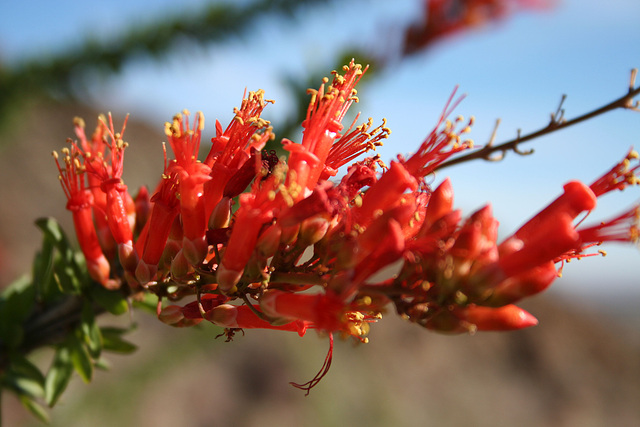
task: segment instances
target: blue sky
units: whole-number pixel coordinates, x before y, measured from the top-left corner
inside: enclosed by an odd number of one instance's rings
[[[497,117],[502,119],[497,141],[513,138],[520,127],[526,133],[546,125],[564,92],[569,95],[564,105],[568,119],[602,105],[626,92],[630,68],[640,67],[640,3],[636,0],[612,0],[605,6],[598,0],[561,0],[553,10],[519,14],[506,21],[441,43],[431,50],[385,69],[375,82],[359,93],[361,101],[357,108],[377,121],[386,116],[393,133],[380,152],[387,161],[399,153],[410,153],[429,132],[455,84],[468,96],[456,112],[466,116],[474,115],[477,123],[471,135],[479,144],[486,141]],[[140,61],[128,65],[122,74],[96,83],[90,100],[106,110],[125,112],[158,124],[158,128],[176,112],[185,108],[204,111],[210,131],[215,117],[227,122],[245,90],[265,89],[267,97],[277,99],[268,117],[274,122],[286,115],[290,107],[281,81],[289,76],[302,76],[309,70],[330,65],[338,46],[348,43],[380,49],[393,46],[393,28],[414,18],[420,2],[412,0],[390,1],[384,0],[340,2],[340,9],[322,10],[306,17],[303,24],[291,26],[282,22],[261,22],[252,36],[223,46],[177,52],[164,62]],[[502,163],[477,162],[441,171],[436,181],[450,175],[456,192],[456,204],[468,213],[490,201],[505,236],[560,193],[563,183],[573,178],[590,182],[622,158],[630,146],[640,147],[640,113],[620,110],[529,144],[537,151],[532,156],[520,157],[510,153]],[[6,4],[0,17],[0,60],[4,63],[63,50],[89,36],[108,39],[132,24],[176,13],[175,2],[166,0],[78,2],[74,1],[28,1]],[[565,267],[565,279],[556,282],[555,288],[575,296],[581,293],[623,295],[632,290],[638,291],[637,266],[640,259],[638,248],[609,245],[607,257],[582,261]],[[624,193],[605,196],[592,220],[609,217],[640,199],[640,189],[630,189]],[[197,9],[203,0],[181,1],[180,10]]]

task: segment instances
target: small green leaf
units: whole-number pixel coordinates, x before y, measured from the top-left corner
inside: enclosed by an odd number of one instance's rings
[[[16,354],[11,357],[11,361],[6,373],[6,382],[11,383],[20,391],[33,397],[42,397],[44,394],[44,386],[45,378],[38,368],[22,355]]]
[[[21,343],[23,338],[24,332],[22,325],[23,321],[30,315],[35,303],[35,289],[30,280],[26,277],[21,277],[9,286],[0,297],[0,339],[8,349],[16,349]]]
[[[44,423],[49,424],[50,422],[50,418],[44,407],[37,403],[30,397],[26,395],[19,395],[19,399],[23,406],[33,415],[37,418]]]
[[[129,332],[129,330],[120,328],[104,327],[106,328],[101,328],[101,332],[103,340],[103,349],[106,350],[120,353],[127,354],[131,353],[137,350],[137,346],[121,338],[124,333]]]
[[[34,299],[35,295],[35,290],[30,279],[26,276],[22,276],[16,280],[5,289],[0,299],[7,302],[7,308],[13,317],[14,316],[19,317],[20,321],[26,319],[30,314],[31,310],[35,303]]]
[[[46,239],[54,245],[58,251],[64,254],[68,252],[71,249],[67,238],[62,228],[56,220],[52,218],[40,218],[35,221],[36,226],[41,229]]]
[[[126,299],[119,290],[108,290],[101,286],[96,286],[91,287],[91,297],[102,307],[111,313],[117,315],[125,314],[129,309],[129,305]]]
[[[109,371],[111,368],[111,364],[108,360],[104,358],[101,358],[96,361],[94,365],[96,369],[99,369],[103,371]]]
[[[87,349],[78,337],[70,340],[69,344],[70,358],[73,366],[85,383],[90,383],[93,375],[93,362]]]
[[[69,265],[69,260],[59,256],[54,260],[54,277],[62,293],[69,294],[74,294],[76,295],[81,293],[82,283],[73,265]]]
[[[92,304],[86,300],[83,306],[80,328],[83,338],[84,343],[85,343],[90,354],[93,359],[98,359],[102,349],[102,337],[98,326],[95,320],[95,315]]]
[[[54,406],[66,388],[71,378],[73,371],[73,364],[71,360],[69,347],[65,345],[60,345],[56,351],[51,368],[50,368],[45,380],[45,401],[50,407]]]
[[[34,258],[32,269],[33,284],[34,284],[38,297],[44,301],[49,301],[58,293],[53,281],[53,268],[54,246],[50,239],[43,238],[42,249],[38,252]]]

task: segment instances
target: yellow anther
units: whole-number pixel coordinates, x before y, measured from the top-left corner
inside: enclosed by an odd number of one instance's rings
[[[85,127],[85,123],[83,119],[79,117],[74,117],[73,122],[74,126],[77,126],[84,129]]]
[[[203,131],[205,126],[205,119],[204,114],[200,111],[199,110],[196,114],[199,120],[198,121],[198,129],[199,131]]]

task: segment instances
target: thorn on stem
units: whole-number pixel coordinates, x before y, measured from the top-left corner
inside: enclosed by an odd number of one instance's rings
[[[556,111],[556,112],[551,114],[551,120],[549,126],[559,125],[565,121],[564,116],[565,111],[562,107],[563,104],[567,97],[568,96],[564,93],[561,97],[561,99]]]

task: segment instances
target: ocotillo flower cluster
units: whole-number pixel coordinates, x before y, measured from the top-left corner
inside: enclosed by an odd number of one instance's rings
[[[85,135],[83,121],[75,120],[77,140],[64,153],[63,163],[56,160],[77,233],[92,278],[111,289],[121,288],[131,295],[148,292],[158,296],[158,318],[172,326],[191,326],[206,320],[227,329],[229,338],[236,329],[263,328],[292,331],[303,335],[308,328],[366,342],[369,326],[393,307],[401,317],[429,329],[446,333],[521,329],[538,323],[534,317],[513,303],[544,290],[558,277],[563,261],[590,255],[584,250],[605,241],[637,241],[639,208],[634,207],[610,221],[586,228],[581,225],[585,215],[594,210],[598,196],[637,183],[637,154],[632,151],[618,164],[589,186],[575,180],[564,185],[564,192],[503,242],[497,242],[498,223],[488,205],[466,218],[453,207],[453,188],[448,178],[432,189],[428,179],[445,159],[474,145],[465,136],[474,120],[448,119],[456,103],[453,94],[436,124],[414,154],[385,163],[376,155],[364,156],[391,134],[384,121],[375,128],[372,119],[358,125],[357,117],[349,127],[342,124],[348,109],[358,100],[355,87],[366,69],[352,62],[310,94],[301,143],[282,140],[287,157],[262,150],[274,136],[271,125],[260,116],[269,102],[261,91],[247,93],[226,129],[218,121],[207,157],[198,161],[204,118],[197,112],[191,125],[189,112],[177,115],[164,127],[174,158],[165,151],[164,171],[151,197],[143,188],[134,199],[122,181],[123,154],[127,146],[111,120],[102,118],[90,139]],[[327,371],[331,358],[329,353],[322,373],[301,388],[310,388]]]

